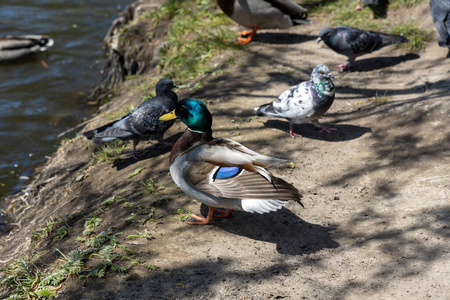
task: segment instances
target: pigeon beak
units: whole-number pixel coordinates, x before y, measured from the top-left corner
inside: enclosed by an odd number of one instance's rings
[[[174,110],[169,113],[163,115],[158,119],[161,121],[168,121],[174,119],[178,118],[177,117],[175,113],[175,110]]]
[[[179,88],[177,89],[181,88],[177,85],[175,84],[174,83],[173,88]]]
[[[330,72],[327,76],[330,78],[336,79],[335,78]]]
[[[322,38],[320,37],[318,37],[317,42],[318,45],[322,40]]]

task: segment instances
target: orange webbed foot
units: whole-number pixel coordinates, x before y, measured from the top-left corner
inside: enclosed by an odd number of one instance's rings
[[[239,44],[245,45],[251,42],[258,29],[258,26],[257,26],[253,28],[251,32],[249,31],[243,31],[238,33],[243,36],[248,35],[248,37],[241,37],[234,43]]]
[[[237,33],[242,36],[249,35],[251,34],[251,31],[245,30]]]
[[[216,210],[212,207],[208,207],[208,212],[206,218],[202,216],[196,215],[192,215],[191,218],[186,221],[187,224],[192,225],[208,225],[213,223],[214,210]]]
[[[211,207],[208,207],[208,212],[206,217],[204,217],[200,215],[192,215],[186,222],[187,224],[192,225],[206,225],[213,224],[214,222],[212,217],[223,218],[229,217],[232,214],[233,210],[229,209],[219,209]]]
[[[232,215],[233,211],[232,209],[222,209],[216,208],[215,207],[213,216],[219,218],[226,218]]]

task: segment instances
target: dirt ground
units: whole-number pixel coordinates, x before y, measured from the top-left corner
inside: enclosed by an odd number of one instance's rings
[[[345,57],[316,42],[317,32],[326,25],[326,18],[316,17],[312,24],[281,31],[261,31],[235,64],[202,80],[202,88],[194,92],[183,90],[179,92],[180,99],[188,96],[212,100],[208,106],[214,117],[213,129],[215,137],[231,138],[263,154],[288,159],[292,164],[270,168],[274,174],[293,184],[302,191],[304,208],[291,202],[282,210],[264,215],[236,212],[229,218],[217,219],[214,226],[190,226],[178,220],[177,208],[198,212],[201,204],[189,198],[174,185],[168,171],[169,148],[142,143],[137,149],[147,151],[146,157],[138,161],[128,157],[132,147],[116,161],[91,165],[92,145],[82,137],[64,143],[38,174],[29,195],[21,195],[31,204],[17,211],[18,225],[12,233],[0,240],[0,267],[25,254],[32,254],[37,267],[57,261],[61,256],[55,248],[66,254],[83,244],[75,239],[82,235],[84,220],[102,209],[100,231],[115,225],[119,233],[118,242],[136,251],[131,260],[156,265],[158,270],[150,270],[139,263],[124,274],[110,271],[103,279],[88,278],[83,286],[77,279],[66,280],[56,294],[58,299],[423,299],[445,299],[450,295],[450,129],[447,122],[450,111],[450,71],[447,50],[437,46],[437,36],[417,55],[405,55],[388,47],[357,59],[354,72],[340,73],[334,68],[336,100],[322,122],[337,128],[337,132],[321,133],[311,124],[296,125],[296,130],[304,136],[293,140],[287,132],[287,120],[253,116],[252,108],[270,101],[292,85],[308,80],[312,69],[318,64],[336,65],[345,61]],[[70,235],[57,243],[42,242],[36,247],[30,247],[30,233],[44,225],[49,216],[64,217],[74,216],[68,223],[71,227]],[[149,79],[147,74],[125,85],[113,101],[103,107],[87,128],[103,124],[105,113],[140,103],[142,95],[134,86]],[[153,194],[144,194],[128,201],[134,206],[112,205],[106,208],[99,203],[113,196],[128,196],[139,190],[139,180],[150,178],[166,188]],[[426,0],[418,6],[403,14],[388,13],[390,20],[414,19],[425,28],[434,29]],[[173,142],[179,137],[186,126],[178,121],[166,135]],[[138,211],[155,209],[153,219]],[[128,177],[138,167],[145,167],[139,175]],[[133,212],[136,216],[130,225],[124,222]],[[133,241],[125,238],[132,234],[141,236]]]

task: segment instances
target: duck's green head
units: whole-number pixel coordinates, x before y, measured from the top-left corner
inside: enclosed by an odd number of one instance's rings
[[[197,99],[190,98],[186,98],[178,103],[174,111],[163,115],[158,120],[166,121],[178,118],[190,128],[191,130],[203,132],[210,132],[212,124],[212,116],[205,104],[201,101]]]

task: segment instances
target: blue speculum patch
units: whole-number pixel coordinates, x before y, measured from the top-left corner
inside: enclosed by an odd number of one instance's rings
[[[214,179],[225,179],[230,178],[238,174],[240,170],[240,168],[238,167],[222,167],[218,169],[214,177]]]

